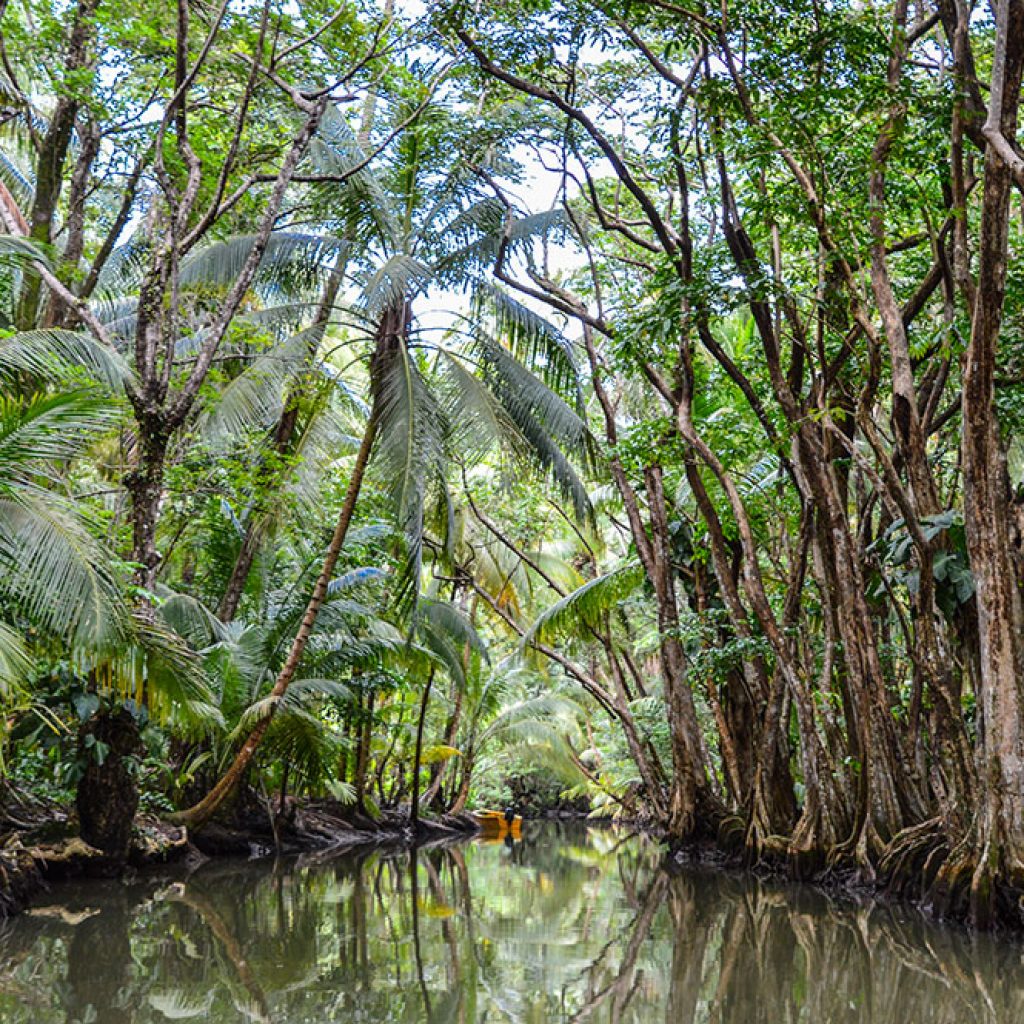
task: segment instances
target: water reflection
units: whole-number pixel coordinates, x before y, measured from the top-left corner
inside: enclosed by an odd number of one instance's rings
[[[275,864],[210,863],[187,876],[55,889],[33,915],[10,922],[0,930],[0,1020],[8,1024],[108,1024],[202,1020],[210,1024],[240,1021],[474,1024],[481,1021],[706,1024],[919,1024],[1011,1024],[1024,1020],[1024,946],[941,929],[898,907],[837,905],[820,894],[693,868],[671,877],[659,869],[660,850],[643,838],[551,826],[528,829],[522,843],[423,849],[412,855],[373,854]]]

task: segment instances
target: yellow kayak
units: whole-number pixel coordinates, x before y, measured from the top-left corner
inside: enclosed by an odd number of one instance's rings
[[[490,810],[473,811],[471,817],[478,823],[485,838],[503,839],[507,836],[517,840],[521,838],[522,817],[516,815],[508,816],[506,812]]]

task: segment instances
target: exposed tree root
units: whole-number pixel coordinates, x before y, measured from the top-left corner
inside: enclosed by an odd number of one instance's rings
[[[943,831],[943,819],[937,816],[917,825],[904,829],[888,845],[878,864],[878,878],[887,893],[913,899],[923,898],[933,882],[936,874],[949,855],[949,843]]]

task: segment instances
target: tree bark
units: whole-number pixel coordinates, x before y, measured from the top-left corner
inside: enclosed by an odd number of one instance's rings
[[[1000,884],[1024,885],[1024,636],[1024,613],[1020,594],[1021,577],[1010,532],[1012,516],[1009,482],[994,401],[994,382],[1006,287],[1011,172],[991,145],[986,152],[979,247],[977,290],[972,316],[970,343],[963,357],[962,434],[965,521],[968,552],[976,583],[980,648],[981,772],[983,789],[976,863],[971,886],[971,914],[975,925],[984,929],[996,923],[997,889]],[[1006,138],[1015,139],[1024,59],[1024,1],[1004,0],[999,4],[991,96],[1002,104],[988,115]]]
[[[89,844],[103,851],[116,865],[127,861],[131,843],[134,818],[138,805],[139,797],[134,777],[126,763],[127,758],[137,755],[141,749],[138,724],[129,711],[123,708],[102,710],[82,725],[78,738],[78,755],[84,766],[77,788],[76,801],[81,836]]]
[[[100,0],[78,0],[64,58],[64,78],[72,84],[58,99],[40,144],[37,155],[35,189],[28,219],[30,239],[45,246],[51,242],[53,221],[63,186],[63,171],[80,103],[77,93],[79,86],[74,80],[94,59],[91,46],[95,33],[94,16]],[[41,281],[38,276],[28,272],[18,302],[15,319],[19,330],[29,330],[36,326],[39,315]]]
[[[432,669],[425,683],[420,705],[417,723],[412,781],[412,789],[410,805],[410,823],[415,831],[419,821],[420,773],[421,768],[424,730],[426,717],[434,675]]]

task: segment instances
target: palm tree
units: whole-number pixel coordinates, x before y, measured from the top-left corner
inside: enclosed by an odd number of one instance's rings
[[[564,451],[586,454],[587,431],[581,414],[554,389],[575,386],[575,367],[568,343],[545,321],[494,287],[486,277],[499,251],[512,245],[529,254],[534,239],[557,226],[557,218],[533,218],[527,224],[511,222],[507,209],[484,192],[475,164],[467,160],[443,168],[436,162],[440,141],[451,124],[442,108],[424,105],[400,134],[393,161],[380,173],[345,174],[365,161],[360,146],[340,118],[328,119],[310,153],[321,188],[314,193],[314,211],[335,212],[341,226],[360,225],[365,235],[353,268],[357,294],[348,306],[353,336],[362,349],[371,405],[340,513],[301,623],[270,695],[279,702],[295,677],[330,584],[371,459],[387,487],[410,556],[398,591],[411,604],[418,593],[424,527],[429,510],[450,508],[445,482],[448,457],[455,446],[477,458],[502,439],[512,450],[527,454],[571,495],[581,515],[586,511],[586,495]],[[473,317],[448,348],[417,327],[413,306],[433,286],[452,287],[458,284],[473,291]],[[207,821],[242,778],[270,723],[267,719],[255,726],[224,775],[203,800],[178,817],[195,828]],[[533,363],[545,379],[530,371],[525,363]]]
[[[350,689],[334,678],[316,677],[295,680],[282,701],[273,703],[266,692],[274,677],[276,642],[286,623],[294,621],[291,607],[278,606],[278,618],[255,624],[222,622],[198,600],[187,595],[171,593],[160,603],[159,614],[201,657],[221,719],[218,729],[185,750],[178,772],[189,783],[201,778],[212,768],[216,773],[229,761],[238,742],[263,719],[274,715],[265,746],[268,763],[280,765],[280,802],[282,806],[289,781],[302,782],[315,788],[331,778],[343,745],[343,736],[320,711],[323,705],[349,700]],[[346,606],[319,633],[321,639],[345,653],[346,659],[331,659],[330,674],[339,675],[343,660],[354,665],[368,657],[366,643],[330,644],[330,635],[342,631],[349,641],[355,634],[351,602],[343,602]],[[317,668],[326,667],[322,658]]]
[[[468,616],[452,603],[433,599],[420,601],[415,613],[415,634],[426,649],[445,670],[457,691],[464,692],[470,687],[472,678],[479,674],[481,665],[488,661],[487,649]],[[415,829],[418,824],[420,808],[420,778],[424,752],[423,741],[428,707],[436,666],[431,664],[422,692],[417,719],[412,777],[412,792],[410,806],[410,822]]]

